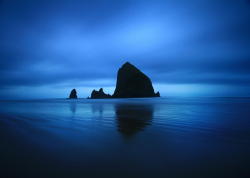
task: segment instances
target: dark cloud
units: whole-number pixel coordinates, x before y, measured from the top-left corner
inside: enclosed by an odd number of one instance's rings
[[[248,1],[233,1],[219,0],[200,1],[196,0],[188,1],[181,0],[175,1],[111,1],[97,1],[74,1],[66,0],[62,1],[2,0],[0,4],[0,84],[2,88],[11,87],[28,87],[66,84],[74,86],[91,80],[92,87],[99,86],[98,81],[114,81],[116,76],[116,72],[120,65],[127,60],[132,62],[152,77],[152,81],[163,84],[205,84],[216,85],[221,84],[231,86],[250,86],[250,14]],[[106,83],[111,86],[111,82]]]

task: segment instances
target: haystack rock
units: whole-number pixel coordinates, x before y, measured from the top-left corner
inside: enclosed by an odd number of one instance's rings
[[[113,97],[111,95],[104,93],[103,88],[100,88],[99,91],[93,90],[91,94],[91,99],[98,99],[109,98]]]
[[[126,62],[118,71],[116,87],[115,91],[112,97],[115,98],[128,98],[147,97],[160,97],[160,93],[159,92],[155,93],[153,88],[152,83],[148,76],[147,76],[137,68],[133,65],[128,62]]]
[[[77,98],[77,94],[76,89],[73,89],[70,94],[69,97],[71,99],[76,99]]]

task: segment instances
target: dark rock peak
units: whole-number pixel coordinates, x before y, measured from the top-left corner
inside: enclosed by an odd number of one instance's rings
[[[118,71],[116,87],[115,91],[113,95],[114,98],[126,98],[145,97],[157,97],[161,95],[158,93],[155,94],[154,91],[151,80],[146,75],[133,65],[128,62],[126,62]]]
[[[156,97],[160,97],[160,95],[159,90],[155,95]]]
[[[69,98],[72,99],[76,99],[77,97],[77,93],[76,89],[72,89],[72,91],[70,93]]]
[[[105,94],[102,87],[101,89],[100,87],[99,91],[93,90],[91,94],[91,97],[89,98],[94,99],[98,99],[107,98],[111,98],[112,96],[108,94]]]
[[[121,68],[119,68],[118,72],[122,70],[122,71],[127,72],[132,72],[141,73],[146,76],[144,73],[143,73],[136,67],[130,63],[128,62],[127,62],[123,64]]]
[[[122,66],[121,68],[131,66],[136,67],[134,66],[130,63],[129,62],[125,62]]]

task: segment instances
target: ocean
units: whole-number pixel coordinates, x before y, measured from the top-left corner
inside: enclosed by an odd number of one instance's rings
[[[11,177],[82,177],[86,178],[97,177],[137,177],[141,178],[148,177],[192,178],[197,177],[204,178],[225,177],[246,178],[250,177],[250,98],[210,97],[199,98],[178,97],[174,98],[97,99],[79,99],[75,100],[63,99],[22,100],[16,101],[0,101],[0,177],[6,178]]]

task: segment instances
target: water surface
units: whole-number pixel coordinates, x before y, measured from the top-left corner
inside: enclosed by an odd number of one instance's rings
[[[110,99],[94,100],[80,99],[76,100],[60,99],[12,101],[0,101],[0,174],[4,177],[165,177],[212,177],[250,177],[249,171],[250,163],[250,98],[148,98],[144,99]]]

